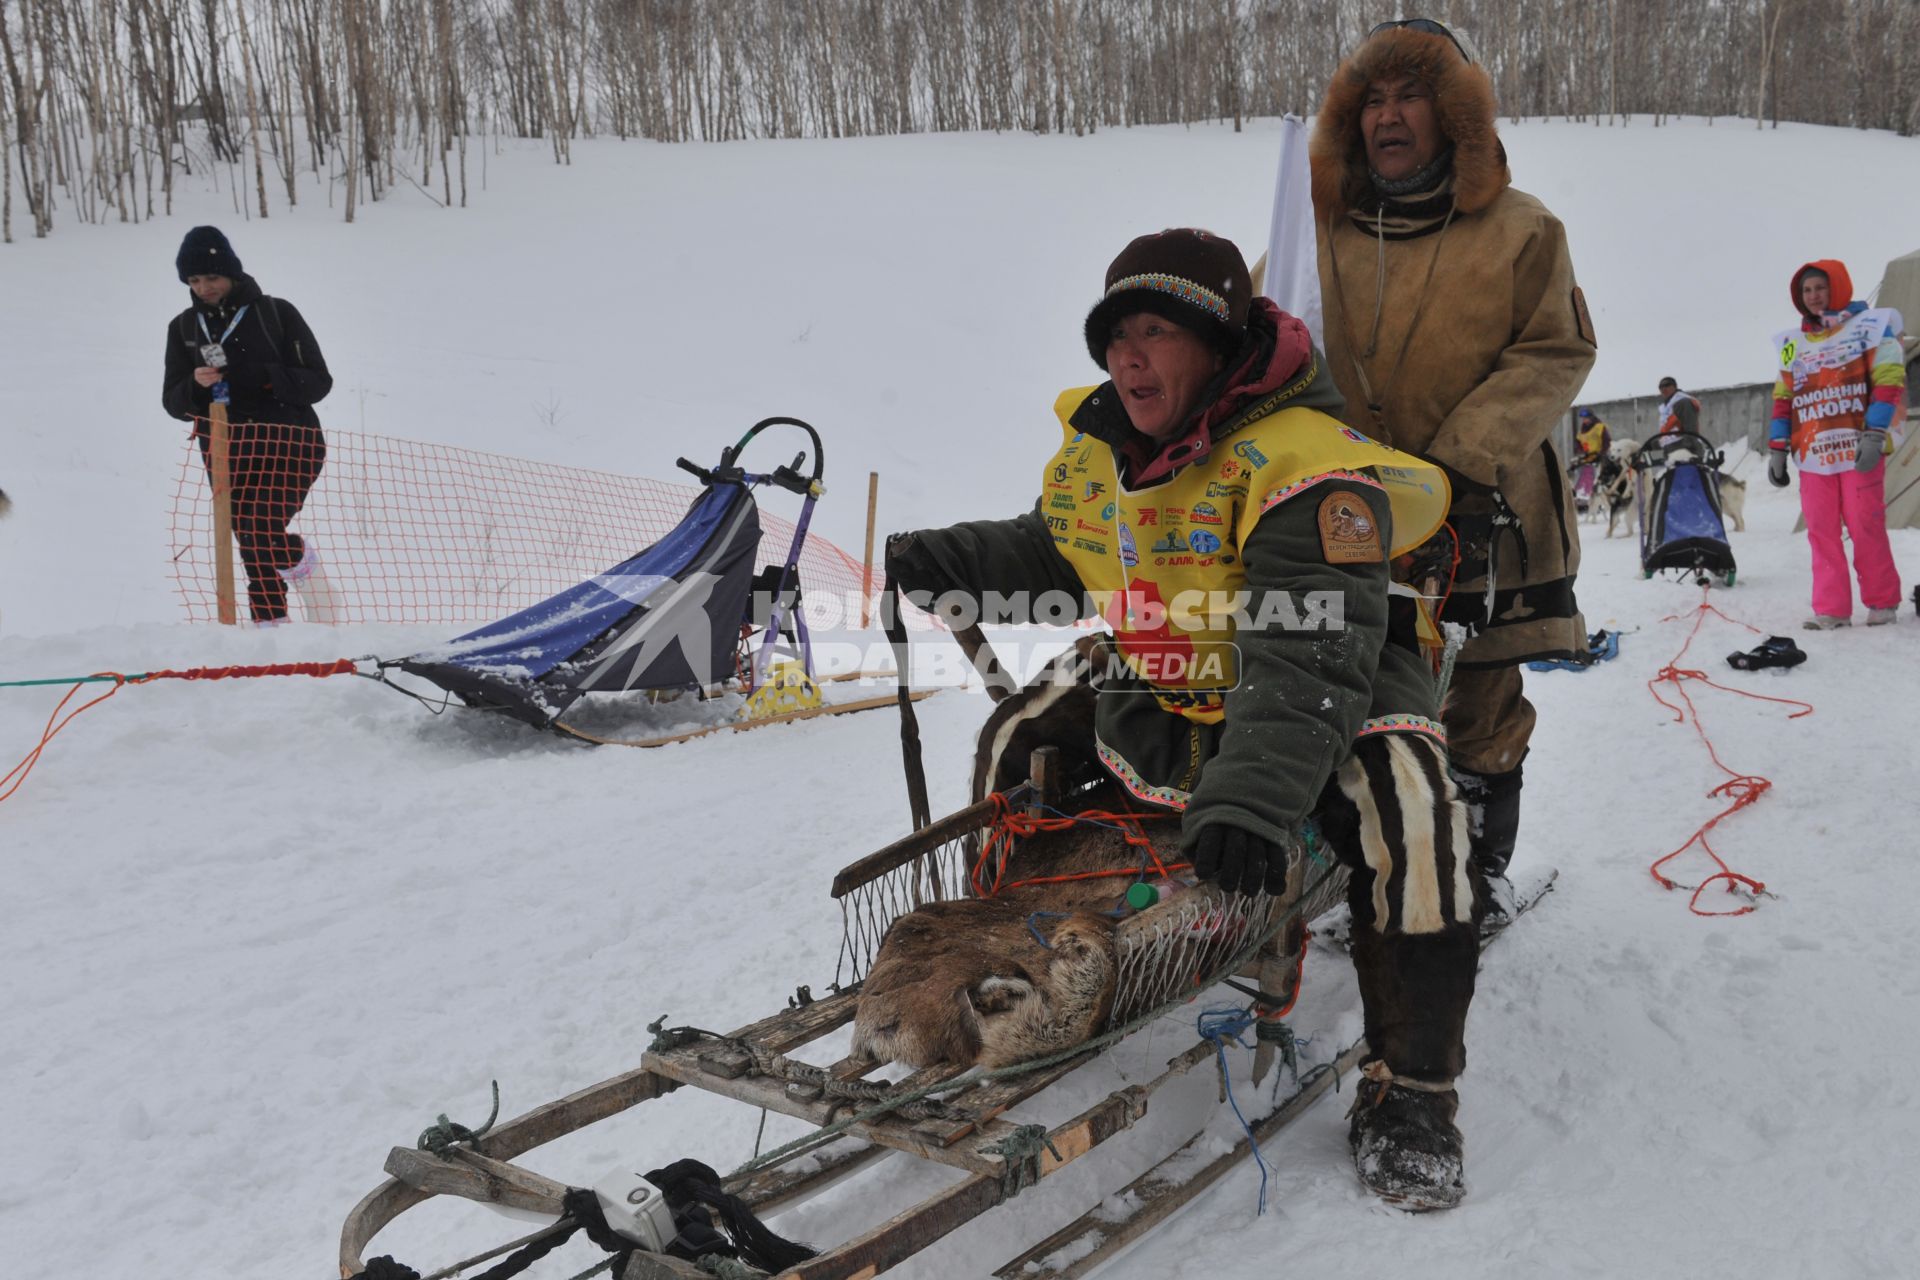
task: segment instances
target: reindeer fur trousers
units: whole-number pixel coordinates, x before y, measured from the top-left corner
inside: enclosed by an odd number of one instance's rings
[[[1466,808],[1448,774],[1445,752],[1432,739],[1412,734],[1383,734],[1365,738],[1327,784],[1316,813],[1322,836],[1351,872],[1352,950],[1362,995],[1365,1031],[1373,1054],[1398,1075],[1437,1082],[1452,1080],[1465,1069],[1464,1027],[1475,984],[1478,956],[1476,921],[1484,891],[1470,864]]]

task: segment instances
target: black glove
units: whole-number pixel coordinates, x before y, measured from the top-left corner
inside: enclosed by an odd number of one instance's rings
[[[1193,870],[1201,880],[1214,882],[1227,892],[1281,894],[1285,892],[1293,854],[1291,848],[1271,842],[1259,835],[1229,825],[1215,824],[1202,829],[1194,844],[1192,855]]]
[[[1768,478],[1771,485],[1777,488],[1787,487],[1789,482],[1787,450],[1783,449],[1771,449],[1769,453],[1768,468]]]
[[[1497,543],[1503,533],[1511,533],[1523,579],[1529,570],[1529,552],[1522,523],[1500,490],[1472,482],[1449,472],[1456,484],[1448,521],[1459,541],[1460,557],[1459,580],[1467,583],[1488,576]]]

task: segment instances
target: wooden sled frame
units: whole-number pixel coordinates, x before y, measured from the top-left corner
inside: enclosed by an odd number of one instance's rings
[[[769,726],[896,706],[898,694],[886,694],[822,705],[795,711],[748,719],[726,721],[676,733],[641,739],[618,739],[600,736],[555,720],[548,726],[552,731],[566,737],[593,745],[610,745],[643,748],[656,748],[727,732],[742,732]],[[852,671],[814,677],[817,684],[824,684],[878,678],[887,672]],[[916,703],[933,696],[939,688],[910,691],[907,698]],[[725,690],[725,686],[715,686],[710,692]]]
[[[844,1116],[862,1105],[828,1095],[839,1081],[856,1082],[879,1064],[843,1057],[806,1081],[766,1073],[759,1069],[832,1034],[854,1019],[858,981],[825,998],[804,1002],[724,1036],[685,1028],[660,1032],[639,1068],[529,1111],[442,1155],[396,1146],[384,1165],[391,1177],[358,1202],[343,1224],[338,1260],[342,1278],[363,1270],[363,1255],[378,1232],[409,1208],[443,1193],[559,1216],[567,1186],[508,1163],[525,1152],[687,1085],[825,1127],[845,1126],[837,1146],[797,1151],[726,1185],[759,1214],[805,1198],[895,1151],[963,1170],[968,1176],[889,1219],[781,1274],[794,1280],[853,1280],[885,1272],[1040,1179],[1051,1175],[1141,1121],[1156,1090],[1216,1058],[1217,1045],[1204,1037],[1174,1056],[1152,1080],[1116,1090],[1035,1139],[1034,1126],[1016,1126],[1003,1114],[1098,1056],[1100,1046],[1068,1054],[1023,1074],[956,1084],[926,1116],[883,1114],[849,1123]],[[1194,1172],[1194,1153],[1208,1138],[1202,1133],[1129,1185],[1140,1210],[1120,1223],[1090,1212],[1001,1268],[996,1275],[1066,1278],[1085,1274],[1218,1179],[1247,1155],[1247,1141]],[[890,880],[921,900],[941,894],[933,864],[992,824],[1001,807],[991,798],[963,809],[847,867],[835,879],[833,895],[843,903]],[[1301,901],[1271,910],[1284,922],[1236,972],[1257,977],[1263,990],[1291,991],[1294,948],[1305,945],[1304,921],[1341,891],[1344,874],[1328,874]],[[1365,1051],[1361,1041],[1315,1072],[1253,1128],[1263,1138],[1301,1112]],[[669,1256],[635,1251],[622,1280],[704,1276],[698,1268]],[[1035,805],[1063,802],[1056,758],[1037,752],[1029,792]],[[961,1076],[953,1068],[933,1068],[881,1088],[890,1095]],[[1090,1233],[1097,1239],[1054,1267],[1046,1256]],[[911,909],[911,903],[882,894],[881,909]],[[810,1157],[800,1170],[780,1166]]]

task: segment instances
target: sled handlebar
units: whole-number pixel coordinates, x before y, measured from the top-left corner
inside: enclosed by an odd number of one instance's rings
[[[774,482],[802,494],[821,480],[824,464],[822,444],[818,432],[809,424],[796,418],[777,416],[763,419],[752,426],[746,433],[727,453],[723,462],[730,464],[753,438],[769,427],[782,425],[796,427],[804,431],[809,438],[813,462],[810,476],[803,476],[800,469],[805,457],[805,451],[797,455],[792,466],[778,468],[773,474]]]
[[[771,417],[756,423],[739,441],[723,450],[719,464],[713,468],[704,468],[683,457],[676,459],[676,465],[694,476],[707,486],[717,483],[771,483],[802,496],[816,496],[821,492],[820,483],[823,467],[823,452],[819,435],[809,424],[795,418]],[[777,425],[790,425],[804,430],[809,437],[813,462],[810,476],[802,472],[808,450],[797,451],[791,464],[779,466],[769,475],[749,474],[736,464],[740,455],[753,438],[766,428]]]
[[[1724,457],[1721,451],[1702,436],[1689,432],[1671,432],[1652,437],[1637,448],[1629,460],[1629,466],[1636,470],[1640,470],[1653,463],[1653,455],[1657,452],[1664,460],[1675,448],[1683,448],[1695,454],[1709,467],[1718,470]]]

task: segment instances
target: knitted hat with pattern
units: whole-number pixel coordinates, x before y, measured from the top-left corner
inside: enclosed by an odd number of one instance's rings
[[[1196,332],[1224,355],[1235,353],[1246,333],[1251,294],[1250,275],[1242,254],[1232,242],[1207,231],[1193,228],[1176,228],[1135,238],[1113,261],[1106,272],[1104,296],[1090,312],[1084,325],[1089,355],[1104,370],[1107,366],[1106,353],[1114,324],[1126,316],[1144,311],[1159,315]]]

